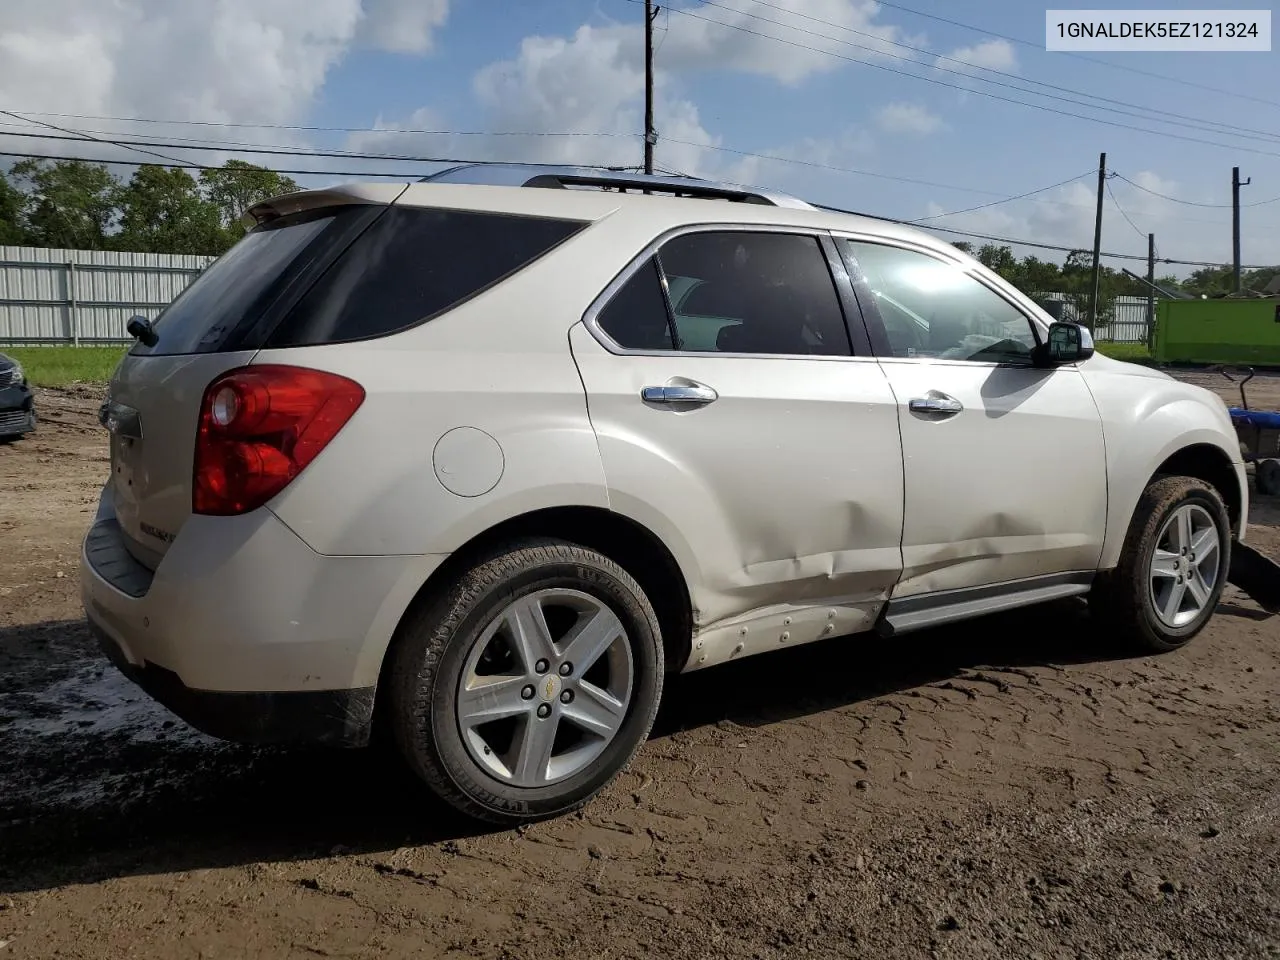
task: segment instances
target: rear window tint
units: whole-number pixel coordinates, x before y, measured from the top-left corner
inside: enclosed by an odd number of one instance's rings
[[[366,339],[385,335],[413,326],[453,308],[516,272],[586,226],[581,222],[488,213],[403,207],[392,207],[355,241],[342,257],[322,275],[268,340],[269,347],[303,346]]]
[[[226,348],[234,332],[254,320],[277,296],[291,267],[323,244],[316,242],[334,230],[335,221],[346,215],[329,212],[285,219],[254,229],[199,275],[153,322],[159,341],[151,348],[135,345],[134,352],[167,355],[213,352]]]

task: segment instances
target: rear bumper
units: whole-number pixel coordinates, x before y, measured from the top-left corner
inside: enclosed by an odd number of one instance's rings
[[[241,517],[189,517],[154,573],[131,558],[115,518],[108,484],[81,553],[81,596],[89,624],[110,659],[152,696],[199,730],[224,739],[253,743],[313,741],[359,746],[367,739],[378,676],[385,651],[405,609],[443,556],[329,557],[316,554],[266,508]]]
[[[107,658],[143,691],[197,729],[213,737],[241,743],[266,744],[307,742],[342,747],[361,747],[368,743],[375,691],[373,687],[343,690],[275,692],[227,692],[195,690],[185,685],[177,673],[152,663],[132,664],[118,644],[91,619],[90,628]]]
[[[33,431],[36,426],[33,391],[26,385],[14,385],[0,388],[0,437],[21,435]]]

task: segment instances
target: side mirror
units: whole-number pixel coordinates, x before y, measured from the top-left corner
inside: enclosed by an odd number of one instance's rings
[[[1041,366],[1052,366],[1079,362],[1089,359],[1094,353],[1094,343],[1091,332],[1083,325],[1070,322],[1055,322],[1050,325],[1046,342],[1039,349]]]

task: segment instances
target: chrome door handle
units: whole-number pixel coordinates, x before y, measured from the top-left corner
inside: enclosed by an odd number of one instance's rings
[[[641,399],[647,402],[674,405],[706,405],[718,399],[718,393],[710,386],[693,381],[680,379],[674,379],[667,384],[660,386],[646,386],[641,389]]]
[[[908,405],[910,412],[943,417],[953,416],[963,410],[963,405],[954,398],[934,391],[927,397],[910,399]]]

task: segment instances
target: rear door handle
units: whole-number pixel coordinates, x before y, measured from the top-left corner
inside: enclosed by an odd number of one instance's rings
[[[910,412],[943,418],[954,416],[963,410],[963,406],[957,399],[936,391],[931,391],[928,397],[910,399],[908,405]]]
[[[646,402],[678,406],[699,406],[708,404],[718,399],[718,394],[712,387],[695,381],[674,378],[663,386],[646,386],[641,389],[641,398]]]

